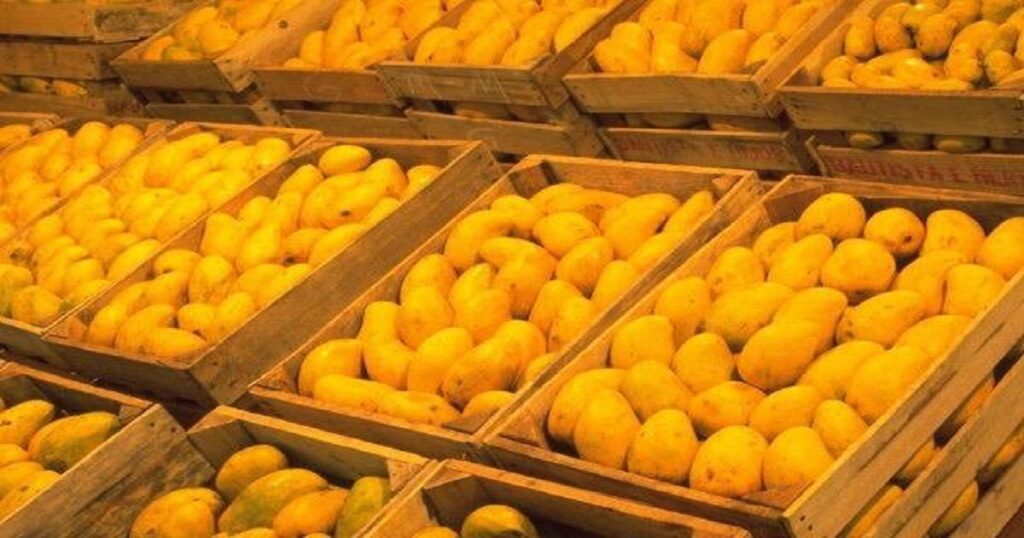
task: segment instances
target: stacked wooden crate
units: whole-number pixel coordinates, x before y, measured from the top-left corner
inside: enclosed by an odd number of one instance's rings
[[[282,125],[283,121],[271,102],[261,94],[254,82],[252,67],[260,62],[273,63],[286,61],[288,52],[301,42],[302,38],[333,12],[331,2],[306,2],[283,5],[281,13],[274,13],[257,28],[245,32],[227,49],[210,57],[190,56],[186,59],[168,59],[165,53],[156,54],[169,46],[180,46],[175,37],[183,26],[200,24],[210,9],[228,9],[219,7],[221,2],[206,1],[200,3],[193,9],[143,42],[121,54],[112,64],[124,82],[144,104],[150,115],[173,120]],[[225,21],[233,16],[224,11]]]
[[[609,74],[601,72],[593,54],[584,57],[563,80],[583,111],[598,119],[601,134],[614,155],[619,158],[638,161],[747,168],[775,174],[812,171],[814,166],[801,137],[784,116],[777,91],[798,63],[818,42],[856,3],[848,0],[828,1],[787,41],[753,72],[740,74],[652,73]],[[634,22],[653,2],[646,2],[630,14]]]
[[[429,64],[410,62],[383,62],[377,66],[392,96],[411,100],[412,108],[406,113],[416,130],[431,139],[466,139],[483,140],[495,153],[512,156],[523,156],[534,153],[591,157],[605,155],[605,148],[598,135],[593,122],[575,106],[561,81],[562,77],[587,54],[597,41],[607,35],[613,25],[628,16],[636,7],[638,0],[626,0],[611,6],[599,20],[561,50],[547,54],[523,67],[497,65]],[[463,15],[475,4],[467,0],[448,12],[434,27],[457,28]],[[407,45],[407,57],[414,58],[425,33]]]
[[[137,100],[120,83],[110,65],[111,60],[172,20],[189,5],[190,0],[160,0],[151,2],[123,3],[104,5],[88,2],[48,3],[11,3],[5,6],[4,16],[0,22],[0,111],[30,111],[85,116],[109,115],[126,116],[142,115],[143,111]]]
[[[484,443],[498,467],[642,501],[665,508],[740,526],[758,536],[831,537],[847,535],[859,519],[863,528],[890,529],[876,536],[923,536],[1020,424],[1020,410],[1009,411],[1020,389],[1019,365],[1007,370],[1020,354],[1013,350],[1024,334],[1024,319],[1018,314],[1024,303],[1024,273],[1009,279],[998,298],[971,322],[967,328],[910,389],[814,481],[798,487],[762,491],[739,498],[729,498],[581,460],[548,435],[547,421],[558,391],[580,372],[607,367],[607,356],[617,329],[650,312],[661,294],[670,284],[691,276],[703,276],[722,252],[736,246],[749,246],[762,231],[777,223],[795,220],[807,205],[825,192],[853,194],[872,210],[900,206],[924,216],[936,209],[955,208],[975,216],[989,229],[1007,217],[1024,215],[1024,198],[930,188],[890,186],[876,183],[791,176],[782,181],[748,212],[675,270],[673,274],[642,299],[507,416]],[[905,465],[927,441],[947,430],[950,417],[977,406],[983,410],[958,430],[924,473],[899,496],[898,507],[883,514],[885,504],[876,502]],[[958,536],[995,536],[1021,501],[1019,486],[1012,481],[1020,466],[1019,460],[989,490],[967,530],[960,529]],[[990,375],[1000,382],[983,407],[975,393]],[[991,425],[997,415],[1007,419],[998,428]],[[1000,504],[1014,507],[992,516]],[[991,433],[991,438],[979,444],[977,437]],[[900,490],[894,490],[886,500],[894,500]]]
[[[782,100],[788,114],[798,129],[814,133],[809,145],[824,175],[902,183],[915,183],[1013,193],[1024,193],[1024,176],[1021,171],[1024,134],[1020,86],[1012,82],[969,91],[822,87],[822,71],[829,62],[845,54],[844,42],[854,17],[875,17],[896,4],[897,0],[874,0],[862,4],[817,44],[782,90]],[[980,148],[954,148],[957,154],[933,149],[937,136],[976,138]],[[850,135],[856,133],[877,137],[870,150],[860,143],[852,144]],[[905,147],[898,139],[907,134],[919,148]]]

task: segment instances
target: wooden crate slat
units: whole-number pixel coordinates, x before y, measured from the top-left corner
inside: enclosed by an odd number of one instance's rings
[[[1019,527],[1019,517],[1015,517],[1024,501],[1024,458],[1018,458],[988,492],[980,499],[975,509],[957,528],[949,537],[952,538],[1014,538],[1012,532],[1002,527],[1016,518]]]
[[[297,127],[316,129],[322,131],[326,136],[349,137],[368,137],[417,139],[424,137],[413,125],[411,120],[406,117],[396,117],[303,110],[285,110],[283,114],[288,124]]]
[[[173,21],[182,11],[190,6],[191,1],[171,0],[149,0],[126,5],[95,5],[87,2],[49,3],[13,3],[4,6],[4,17],[0,18],[0,34],[9,35],[64,38],[101,42],[119,42],[148,37]]]
[[[48,113],[66,117],[145,116],[145,111],[141,103],[129,92],[121,88],[110,88],[103,90],[90,90],[90,95],[82,97],[65,97],[54,95],[17,92],[0,94],[0,112],[27,112]]]
[[[562,125],[505,120],[467,118],[451,114],[410,110],[406,113],[415,129],[431,139],[461,139],[482,140],[493,151],[518,155],[545,154],[592,157],[599,155],[605,150],[590,119],[582,117],[570,124]]]
[[[691,129],[601,128],[601,133],[608,146],[618,158],[635,161],[689,164],[703,166],[720,166],[784,172],[810,172],[814,170],[814,163],[796,131],[790,130],[776,133],[760,132],[733,132]]]
[[[401,105],[401,101],[390,96],[381,79],[379,74],[373,71],[350,71],[319,69],[292,69],[281,67],[261,67],[255,69],[256,80],[263,94],[270,99],[280,101],[336,102]]]
[[[0,69],[4,74],[15,75],[63,78],[81,80],[103,80],[113,78],[117,76],[108,63],[132,46],[133,42],[103,44],[83,43],[75,43],[0,39]]]

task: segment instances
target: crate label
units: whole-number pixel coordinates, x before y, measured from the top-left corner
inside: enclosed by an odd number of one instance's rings
[[[921,156],[892,155],[881,152],[852,155],[829,154],[826,150],[820,157],[829,175],[840,177],[872,178],[890,181],[910,182],[923,184],[985,185],[995,187],[1013,187],[1020,191],[1024,190],[1024,156],[1000,155],[1005,158],[1005,162],[989,162],[988,158],[995,157],[986,153],[986,159],[971,158],[971,155],[952,155],[921,152]]]
[[[631,160],[645,160],[664,163],[684,163],[697,161],[725,166],[741,166],[749,168],[797,170],[801,168],[797,160],[782,141],[760,142],[733,140],[700,140],[682,137],[669,138],[660,136],[611,134],[609,138],[622,157]]]

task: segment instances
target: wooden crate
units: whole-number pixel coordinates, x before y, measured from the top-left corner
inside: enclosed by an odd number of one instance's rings
[[[83,80],[107,80],[117,76],[108,63],[136,43],[135,42],[101,43],[81,43],[52,40],[0,39],[0,69],[4,74],[15,75],[49,77]]]
[[[834,145],[813,137],[808,143],[813,156],[818,162],[822,175],[868,179],[889,183],[929,185],[950,188],[982,189],[986,191],[1020,195],[1024,193],[1024,155],[1018,154],[985,152],[966,154],[951,154],[935,150],[923,151],[884,148],[869,150],[862,150],[842,145]]]
[[[561,78],[586,56],[598,41],[609,34],[615,24],[624,20],[635,10],[642,0],[624,0],[612,8],[606,16],[586,31],[575,41],[562,50],[539,59],[533,65],[522,67],[456,65],[433,65],[417,64],[409,61],[380,63],[376,69],[382,76],[392,96],[435,101],[467,101],[558,108],[570,98]],[[471,2],[464,2],[447,13],[439,22],[440,26],[456,27]],[[408,58],[414,58],[420,39],[409,41],[406,51]]]
[[[781,91],[782,101],[789,116],[798,128],[806,130],[849,130],[1024,138],[1024,108],[1020,104],[1020,89],[988,89],[965,92],[948,92],[913,90],[891,90],[822,88],[818,84],[819,74],[828,61],[843,54],[843,42],[850,23],[846,20],[836,26],[804,60],[801,66]],[[852,14],[875,15],[899,0],[871,0],[861,4]]]
[[[876,535],[906,538],[924,535],[946,509],[976,476],[978,472],[1008,439],[1013,432],[1024,420],[1024,362],[1016,355],[1008,372],[1000,378],[994,390],[977,415],[965,424],[945,445],[922,474],[911,483],[894,506],[889,508],[875,526],[873,531]],[[983,488],[977,507],[951,535],[962,538],[996,538],[1024,501],[1024,458],[1018,458],[990,488]]]
[[[46,343],[53,347],[67,367],[82,374],[163,398],[207,406],[235,401],[257,379],[305,341],[311,334],[330,320],[337,304],[348,304],[422,242],[437,228],[432,219],[444,223],[500,176],[492,157],[477,143],[446,143],[360,139],[325,139],[314,144],[309,150],[255,183],[219,209],[234,214],[250,199],[262,195],[272,196],[293,171],[304,164],[315,163],[323,151],[341,142],[363,145],[378,157],[393,157],[405,167],[421,164],[434,164],[445,167],[441,174],[424,190],[342,252],[319,267],[297,285],[251,318],[244,326],[191,360],[178,362],[159,360],[139,354],[127,354],[82,342],[80,338],[93,316],[120,290],[136,282],[148,280],[156,256],[89,303],[60,320],[46,332]],[[205,217],[163,247],[198,249],[205,226]]]
[[[605,155],[605,148],[591,119],[581,115],[571,103],[566,103],[552,113],[552,123],[535,123],[523,121],[469,118],[449,113],[410,110],[406,113],[414,129],[433,139],[463,139],[482,140],[494,152],[516,156],[525,156],[531,154],[545,154],[590,157],[597,157]]]
[[[415,127],[410,119],[404,114],[400,116],[385,116],[364,114],[295,109],[286,109],[282,112],[286,122],[291,126],[321,130],[326,136],[351,137],[369,136],[384,138],[392,138],[415,139],[424,137]]]
[[[0,519],[0,535],[11,538],[102,536],[103,534],[86,532],[97,520],[128,517],[132,513],[127,506],[108,501],[128,490],[141,487],[160,487],[174,481],[175,475],[157,476],[158,472],[166,467],[168,461],[178,459],[191,450],[184,431],[162,407],[149,402],[8,362],[0,365],[0,396],[9,405],[40,397],[51,402],[60,410],[74,414],[96,411],[106,411],[120,416],[122,427],[118,432],[61,476],[57,482],[7,518]]]
[[[688,113],[777,118],[783,112],[777,91],[799,63],[826,34],[857,4],[859,0],[834,0],[821,10],[765,64],[752,74],[717,75],[681,74],[609,74],[599,72],[591,56],[581,57],[573,72],[564,77],[565,85],[585,112],[594,114],[617,113]],[[633,4],[632,14],[633,20],[649,2],[639,5]]]
[[[749,533],[741,529],[659,509],[593,492],[502,471],[464,461],[448,460],[434,467],[421,486],[409,491],[394,501],[386,513],[361,535],[365,537],[409,538],[419,530],[441,524],[458,532],[464,519],[475,509],[491,504],[500,504],[517,508],[529,517],[541,536],[581,536],[597,538],[661,538],[690,536],[732,538],[750,537]]]
[[[600,133],[615,157],[635,161],[686,164],[700,166],[716,166],[741,167],[776,173],[797,172],[810,172],[814,170],[815,164],[799,134],[794,128],[778,132],[734,132],[697,129],[670,129],[615,127],[601,127]]]
[[[40,94],[20,92],[0,94],[0,112],[22,112],[45,113],[68,117],[90,117],[103,116],[126,117],[146,117],[145,109],[135,96],[118,82],[99,82],[91,83],[83,81],[78,83],[88,90],[88,95],[81,97],[68,97],[49,94]]]
[[[8,35],[63,38],[104,43],[125,41],[147,37],[167,25],[191,5],[192,0],[148,0],[130,4],[100,5],[88,2],[48,3],[10,3],[4,6],[4,15],[0,20],[0,34]]]
[[[551,404],[560,388],[577,373],[604,366],[614,332],[628,321],[651,311],[660,291],[679,278],[705,274],[720,253],[731,246],[749,245],[762,230],[777,222],[796,219],[809,203],[825,192],[844,192],[858,197],[869,210],[898,205],[922,214],[941,208],[958,208],[973,215],[989,228],[1008,216],[1024,215],[1024,198],[980,193],[791,175],[643,298],[502,421],[484,443],[498,465],[514,471],[607,492],[747,528],[759,536],[836,537],[939,426],[980,383],[1024,333],[1024,273],[1009,281],[1000,298],[973,322],[958,343],[922,377],[918,384],[869,429],[822,477],[802,493],[796,490],[762,492],[746,499],[729,499],[590,463],[553,450],[545,433],[545,423]]]
[[[390,478],[393,489],[400,493],[406,488],[415,486],[422,470],[429,463],[417,456],[226,407],[221,407],[214,410],[187,432],[186,442],[175,453],[146,455],[144,461],[152,460],[160,464],[148,469],[147,479],[118,485],[89,507],[93,520],[73,528],[39,536],[67,538],[105,538],[125,536],[138,514],[151,502],[163,494],[180,488],[209,486],[220,466],[236,451],[255,444],[271,444],[287,455],[291,464],[314,471],[336,484],[350,485],[352,481],[362,476],[370,475]],[[134,462],[121,457],[114,460],[122,467],[131,468]]]
[[[289,44],[298,43],[310,32],[315,30],[318,22],[330,17],[334,3],[316,1],[301,3],[275,20],[241,38],[235,46],[215,58],[187,61],[142,61],[141,56],[152,42],[173,32],[172,24],[126,52],[112,62],[113,67],[127,85],[134,89],[202,90],[225,92],[240,92],[250,87],[253,82],[252,68],[255,58],[261,58],[267,61],[285,61]],[[213,5],[214,2],[206,1],[199,6]]]
[[[439,427],[408,423],[391,417],[358,411],[297,394],[295,381],[304,356],[316,346],[330,339],[355,337],[359,329],[364,308],[373,301],[396,299],[403,279],[412,266],[424,256],[440,252],[454,225],[468,214],[487,207],[499,196],[517,193],[527,197],[551,184],[563,182],[576,183],[590,188],[607,189],[632,195],[651,192],[669,192],[684,198],[703,189],[712,189],[718,201],[714,213],[705,218],[666,260],[685,257],[733,219],[758,196],[760,188],[754,173],[731,170],[619,163],[590,159],[542,156],[534,156],[523,160],[498,182],[452,218],[439,219],[430,227],[436,231],[383,278],[367,286],[357,300],[333,304],[334,318],[261,379],[248,393],[245,404],[262,412],[331,431],[345,432],[371,441],[439,458],[460,457],[468,453],[480,458],[479,444],[483,436],[514,403],[491,417],[477,417]],[[626,301],[625,297],[611,307],[575,343],[565,348],[556,364],[572,356],[578,346],[610,320]],[[642,278],[633,288],[643,290],[652,278]],[[656,275],[659,269],[655,266],[649,274]]]
[[[288,139],[296,150],[317,136],[313,131],[293,129],[262,129],[240,126],[217,124],[198,124],[192,123],[180,125],[165,133],[159,133],[144,146],[140,146],[140,153],[154,151],[162,140],[176,140],[203,130],[216,132],[228,138],[240,139],[250,143],[267,136],[280,136]],[[34,326],[9,318],[0,317],[0,343],[19,358],[32,359],[41,359],[55,367],[68,370],[69,366],[42,337],[48,328]],[[79,305],[51,324],[50,329],[59,326],[62,320],[81,310],[86,305]],[[107,172],[93,184],[106,185],[116,174],[116,169]],[[12,241],[25,238],[29,230],[25,228]],[[69,127],[86,121],[81,119],[74,119],[66,123]],[[73,197],[63,199],[60,206],[55,207],[52,211],[57,211]],[[168,123],[149,120],[152,124],[166,127]],[[253,183],[258,183],[262,178],[255,178]],[[114,289],[117,283],[113,283],[108,289]],[[218,208],[211,208],[210,213]]]

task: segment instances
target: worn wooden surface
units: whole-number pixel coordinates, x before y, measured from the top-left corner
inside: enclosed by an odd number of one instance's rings
[[[327,136],[350,137],[367,137],[419,139],[424,136],[414,127],[412,121],[406,117],[398,117],[305,110],[286,110],[282,111],[287,124],[295,127],[308,128],[320,130]]]
[[[109,62],[134,44],[133,42],[111,43],[71,43],[65,42],[0,39],[0,63],[3,67],[4,74],[13,75],[49,77],[84,80],[103,80],[117,77],[116,73],[109,67]]]
[[[168,25],[193,4],[191,0],[149,0],[119,5],[98,5],[87,2],[66,2],[44,3],[8,2],[0,19],[0,34],[22,36],[63,38],[104,43],[128,41],[147,37]]]

